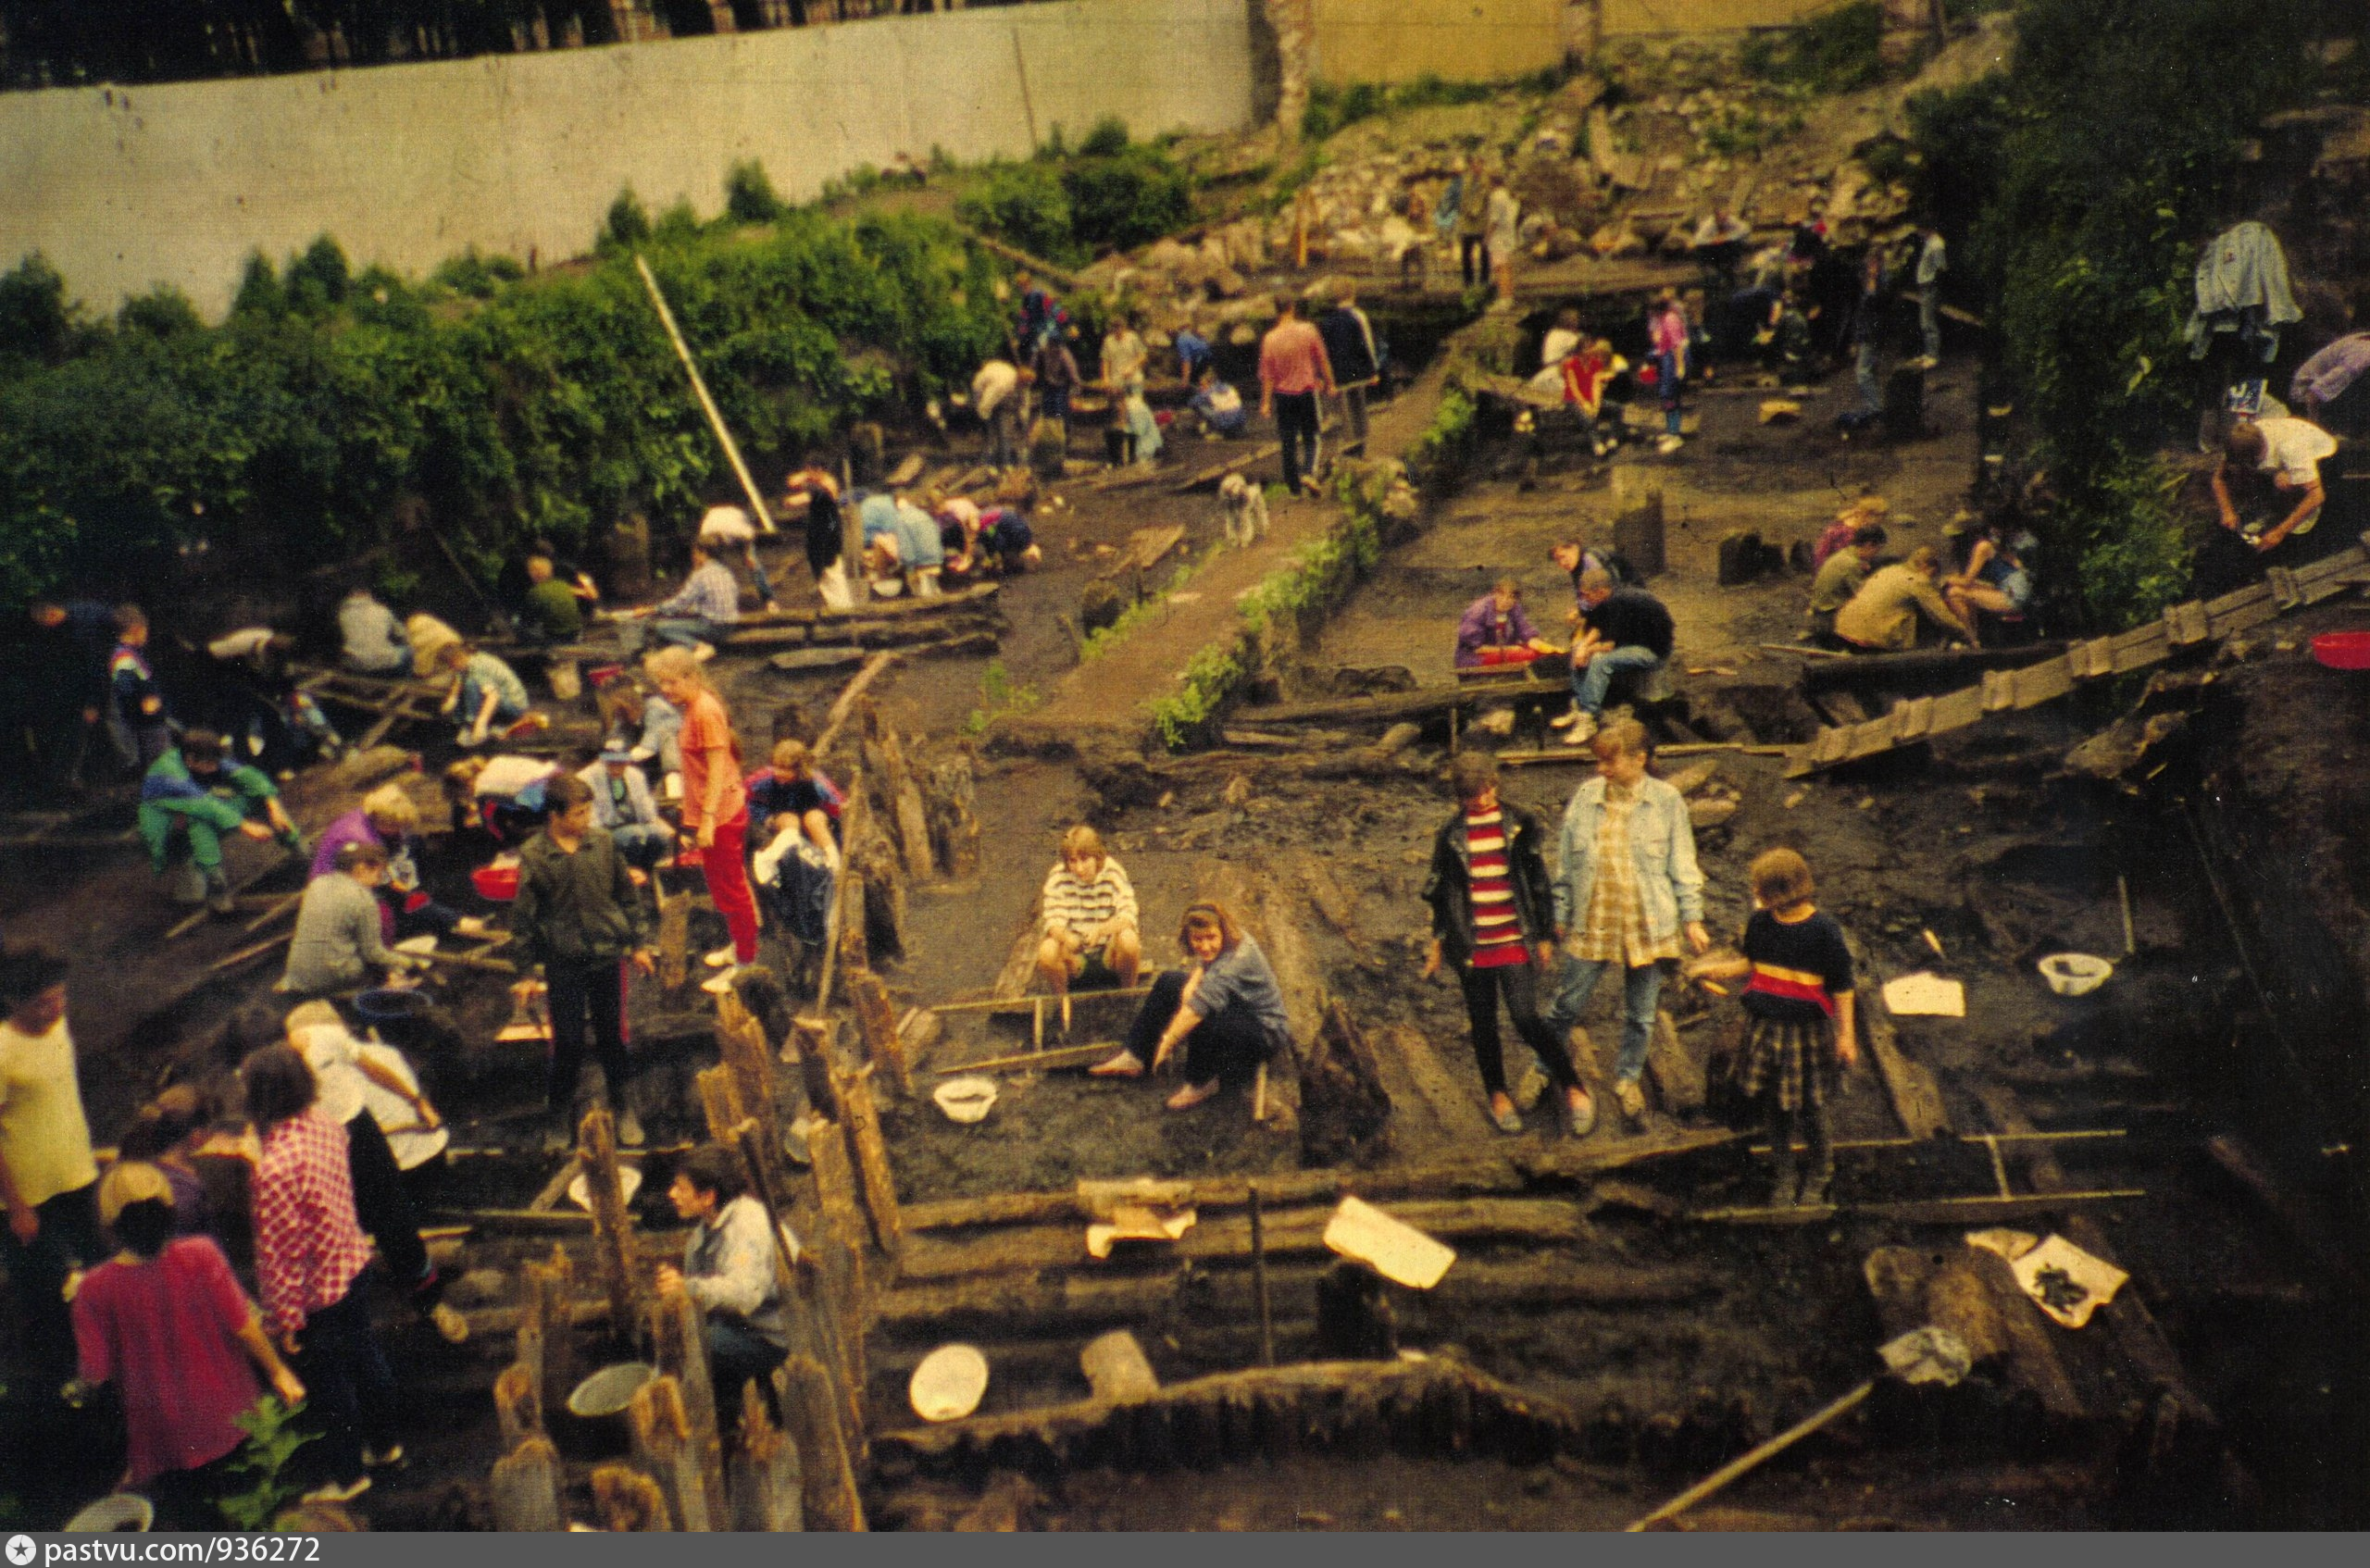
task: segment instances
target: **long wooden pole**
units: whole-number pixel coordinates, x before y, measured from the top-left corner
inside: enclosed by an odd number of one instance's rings
[[[1626,1532],[1640,1532],[1694,1505],[1802,1438],[1832,1423],[1865,1400],[1874,1389],[1874,1380],[1860,1385],[1822,1410],[1726,1465],[1646,1515],[1626,1526]]]
[[[740,482],[763,531],[769,534],[778,531],[761,494],[702,376],[658,284],[645,260],[638,252],[633,260],[673,347],[684,367],[703,410]]]

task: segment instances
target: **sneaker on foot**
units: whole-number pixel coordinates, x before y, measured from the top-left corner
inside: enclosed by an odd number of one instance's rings
[[[1598,723],[1594,716],[1582,713],[1578,715],[1564,735],[1562,742],[1565,746],[1577,747],[1585,745],[1592,740],[1598,728]]]
[[[431,1325],[442,1338],[450,1344],[464,1344],[469,1338],[470,1328],[466,1316],[456,1309],[446,1303],[438,1303],[430,1312],[430,1318]]]
[[[617,1120],[617,1132],[618,1143],[624,1148],[639,1148],[644,1144],[644,1133],[642,1126],[633,1112],[629,1109],[620,1112]]]
[[[1657,441],[1655,449],[1658,454],[1667,455],[1677,453],[1682,448],[1684,442],[1682,437],[1671,434],[1665,434]]]
[[[736,957],[735,948],[730,943],[707,952],[704,958],[705,965],[712,968],[722,968],[734,964]]]
[[[1597,1113],[1593,1098],[1583,1091],[1580,1101],[1576,1106],[1567,1099],[1565,1107],[1565,1115],[1569,1135],[1575,1139],[1587,1138],[1596,1126]]]
[[[1616,1083],[1615,1089],[1615,1099],[1626,1120],[1634,1127],[1642,1124],[1647,1109],[1641,1089],[1636,1081],[1624,1079]]]
[[[1525,1131],[1524,1122],[1520,1112],[1510,1103],[1501,1111],[1492,1101],[1487,1112],[1499,1131],[1508,1135],[1519,1135]]]
[[[1572,709],[1549,720],[1550,728],[1560,730],[1569,728],[1578,721],[1582,711],[1576,709]]]

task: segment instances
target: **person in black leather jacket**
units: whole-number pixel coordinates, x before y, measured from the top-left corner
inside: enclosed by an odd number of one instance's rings
[[[1524,1123],[1505,1081],[1498,1018],[1500,1002],[1564,1096],[1564,1114],[1573,1137],[1584,1137],[1594,1125],[1594,1106],[1563,1041],[1539,1015],[1536,964],[1552,971],[1555,961],[1552,888],[1541,852],[1541,830],[1531,814],[1498,797],[1498,762],[1487,753],[1465,753],[1452,764],[1451,782],[1460,804],[1436,834],[1430,871],[1422,895],[1432,910],[1432,936],[1422,977],[1429,980],[1446,963],[1454,966],[1466,1002],[1477,1064],[1489,1098],[1491,1116],[1502,1132],[1519,1134]]]

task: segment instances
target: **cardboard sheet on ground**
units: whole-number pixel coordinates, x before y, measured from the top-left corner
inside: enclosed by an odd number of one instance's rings
[[[1162,1207],[1120,1202],[1113,1207],[1108,1219],[1091,1223],[1086,1228],[1086,1244],[1091,1256],[1099,1260],[1108,1258],[1116,1242],[1123,1240],[1176,1241],[1197,1223],[1197,1211],[1192,1207]]]
[[[2054,1320],[2072,1330],[2083,1327],[2097,1309],[2110,1302],[2128,1277],[2127,1273],[2077,1247],[2061,1236],[2052,1235],[2009,1264],[2020,1287]]]
[[[1416,1288],[1428,1289],[1438,1283],[1456,1258],[1454,1250],[1354,1197],[1345,1197],[1331,1217],[1323,1235],[1323,1242],[1333,1252],[1368,1264],[1389,1280]]]
[[[1965,1015],[1965,989],[1962,982],[1922,972],[1895,978],[1882,988],[1888,1010],[1896,1016],[1931,1016],[1962,1017]]]

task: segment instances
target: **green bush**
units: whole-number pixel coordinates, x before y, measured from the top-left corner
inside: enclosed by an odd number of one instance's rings
[[[760,224],[776,222],[789,210],[770,182],[760,161],[749,160],[732,165],[725,180],[726,213],[732,221],[742,224]]]
[[[962,221],[1043,259],[1057,263],[1083,259],[1071,236],[1072,214],[1069,195],[1059,173],[1042,162],[992,165],[979,183],[957,201],[957,216]]]
[[[465,257],[425,292],[380,271],[353,275],[334,244],[321,243],[279,270],[260,255],[249,260],[236,306],[221,327],[203,327],[168,295],[132,302],[118,330],[81,329],[69,357],[0,380],[0,604],[19,603],[90,569],[126,582],[182,542],[230,529],[260,539],[293,566],[339,559],[384,537],[397,503],[417,496],[464,557],[490,566],[535,533],[576,541],[635,507],[677,516],[692,509],[721,461],[629,257],[614,250],[592,267],[506,282],[468,311],[430,311],[428,301],[474,277]],[[907,214],[849,223],[800,212],[755,243],[737,230],[690,235],[645,252],[729,423],[752,454],[793,455],[852,418],[879,412],[901,386],[928,396],[962,382],[1004,336],[990,262],[941,222]]]
[[[1130,142],[1129,130],[1124,120],[1116,116],[1106,116],[1098,121],[1079,145],[1079,154],[1088,156],[1115,156],[1127,151]]]
[[[628,187],[620,192],[607,211],[599,239],[599,248],[634,248],[649,242],[652,227],[646,208],[631,188]]]
[[[27,255],[16,268],[0,277],[0,375],[60,362],[70,355],[88,330],[77,308],[67,302],[63,277],[38,252]]]
[[[1850,3],[1818,14],[1789,31],[1751,34],[1740,49],[1740,61],[1747,73],[1772,81],[1796,84],[1827,93],[1848,92],[1873,84],[1880,74],[1879,46],[1883,30],[1883,8],[1877,0],[1853,0]]]
[[[1065,167],[1060,180],[1070,206],[1070,233],[1079,247],[1091,251],[1105,248],[1131,249],[1188,225],[1192,219],[1191,178],[1163,151],[1144,144],[1107,156],[1080,156]]]
[[[2060,499],[2044,541],[2079,579],[2084,610],[2095,626],[2112,630],[2151,617],[2186,587],[2188,548],[2166,498],[2161,446],[2193,422],[2199,395],[2179,331],[2190,306],[2196,250],[2222,220],[2240,174],[2239,149],[2264,114],[2312,90],[2304,0],[2030,0],[2017,13],[2017,49],[2006,77],[1945,95],[1921,95],[1911,107],[1922,195],[1948,228],[1955,214],[1980,212],[1962,254],[1998,344],[1999,363]]]
[[[472,299],[492,299],[503,287],[525,278],[525,268],[512,257],[499,255],[482,255],[472,246],[460,256],[450,258],[432,270],[428,282],[431,292],[442,291]]]

